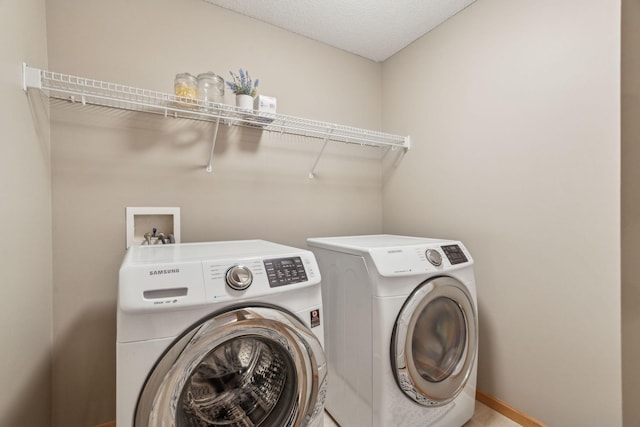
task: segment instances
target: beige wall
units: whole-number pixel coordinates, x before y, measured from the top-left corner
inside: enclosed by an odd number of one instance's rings
[[[118,268],[125,251],[125,206],[181,206],[183,241],[261,238],[304,247],[307,236],[381,232],[381,163],[375,151],[333,143],[319,163],[315,181],[306,176],[322,143],[318,141],[262,133],[249,129],[221,127],[216,146],[213,175],[204,171],[213,129],[212,125],[123,112],[72,109],[68,105],[52,107],[54,267],[54,426],[83,427],[115,418],[115,317]],[[224,74],[243,66],[261,79],[262,94],[277,96],[280,113],[378,130],[381,122],[381,65],[196,0],[158,0],[91,2],[76,0],[48,1],[50,70],[171,92],[175,73],[212,71]]]
[[[620,277],[620,1],[602,0],[533,1],[481,0],[383,64],[383,123],[386,131],[410,133],[414,146],[399,166],[385,174],[383,193],[383,229],[387,232],[458,238],[468,245],[476,261],[480,321],[479,388],[553,427],[621,426]]]
[[[0,284],[2,291],[0,302],[0,418],[0,426],[40,427],[50,425],[51,400],[51,193],[48,109],[38,96],[28,99],[21,86],[23,61],[40,66],[47,66],[45,7],[43,0],[8,0],[0,2],[0,91],[0,126],[2,133],[0,141],[0,220],[3,246],[0,250]]]
[[[627,427],[634,427],[640,425],[640,371],[637,364],[640,357],[640,310],[640,264],[638,258],[640,251],[640,169],[637,165],[640,161],[640,123],[637,119],[640,115],[640,4],[635,0],[622,0],[622,7],[622,205],[622,354],[623,382],[623,424]]]

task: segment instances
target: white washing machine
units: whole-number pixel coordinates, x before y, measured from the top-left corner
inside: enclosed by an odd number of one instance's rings
[[[312,252],[259,240],[150,246],[134,246],[128,249],[120,270],[117,313],[117,427],[286,426],[322,426],[327,370],[323,348],[323,314],[319,270]]]
[[[390,235],[309,238],[307,243],[316,256],[323,277],[322,286],[325,327],[325,349],[329,370],[326,409],[342,427],[460,427],[473,416],[475,402],[478,332],[476,289],[472,258],[461,242]]]

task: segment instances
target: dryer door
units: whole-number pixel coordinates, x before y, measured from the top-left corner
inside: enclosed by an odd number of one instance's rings
[[[326,364],[321,344],[312,332],[292,314],[275,307],[237,307],[211,317],[196,325],[179,338],[160,359],[144,385],[136,410],[134,426],[138,427],[265,426],[304,426],[322,422],[326,383]]]
[[[400,312],[394,328],[391,345],[391,356],[392,366],[398,385],[409,398],[423,406],[440,406],[452,401],[464,388],[473,368],[477,350],[477,316],[472,296],[462,283],[450,277],[439,277],[427,281],[420,285],[407,300]]]

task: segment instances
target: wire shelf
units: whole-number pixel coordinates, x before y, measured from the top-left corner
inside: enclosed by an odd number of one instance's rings
[[[410,140],[408,136],[403,136],[278,114],[272,114],[243,109],[225,104],[212,103],[165,93],[33,68],[23,64],[23,87],[26,92],[29,87],[41,90],[49,97],[76,103],[157,114],[172,117],[214,122],[218,125],[221,119],[224,123],[259,128],[272,132],[277,132],[324,140],[331,141],[374,147],[409,150]],[[212,169],[210,159],[207,170]]]

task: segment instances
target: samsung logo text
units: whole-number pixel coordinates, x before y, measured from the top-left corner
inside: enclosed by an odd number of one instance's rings
[[[175,274],[180,272],[180,269],[178,268],[174,268],[176,269],[171,269],[153,270],[149,271],[149,275],[152,276],[156,275]]]

